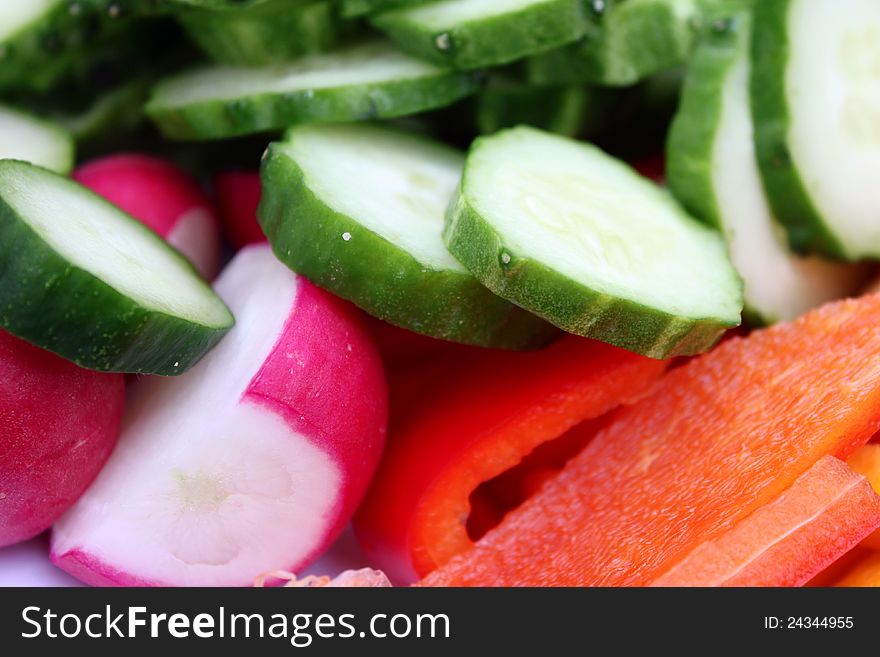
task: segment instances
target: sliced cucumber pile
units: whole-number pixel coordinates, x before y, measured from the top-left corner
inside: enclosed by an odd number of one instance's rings
[[[832,3],[809,0],[775,0],[771,2],[756,2],[752,53],[751,98],[757,156],[765,190],[774,213],[786,228],[791,245],[797,250],[811,250],[850,260],[880,256],[880,63],[880,4],[874,0],[839,0]]]
[[[84,367],[99,370],[173,375],[182,373],[200,359],[232,327],[233,319],[227,308],[182,256],[145,226],[76,183],[37,166],[13,160],[0,161],[0,327],[36,345],[56,353]]]
[[[688,216],[667,193],[595,147],[522,126],[477,139],[469,152],[458,196],[448,210],[444,237],[449,251],[492,291],[570,332],[594,338],[655,358],[700,352],[712,346],[726,329],[739,324],[742,305],[741,282],[726,255],[724,243],[717,233]]]
[[[259,65],[282,61],[303,55],[327,50],[336,42],[339,30],[339,24],[334,4],[327,0],[272,0],[235,11],[205,9],[182,12],[177,17],[189,36],[205,53],[218,62],[239,65]]]
[[[23,160],[60,173],[67,173],[73,168],[74,158],[74,144],[71,136],[62,126],[35,117],[4,105],[0,105],[0,159]]]
[[[259,212],[261,224],[278,258],[298,273],[382,319],[411,330],[442,339],[483,346],[521,348],[540,346],[556,334],[555,328],[490,292],[450,255],[443,243],[444,211],[458,183],[464,159],[459,152],[420,137],[377,126],[341,125],[337,126],[301,126],[290,130],[284,141],[272,144],[262,166],[263,196]]]
[[[371,19],[372,24],[389,35],[400,48],[412,54],[440,64],[449,65],[459,69],[473,69],[506,63],[574,41],[581,37],[586,29],[587,18],[583,0],[440,0],[424,5],[396,9],[374,15]]]
[[[750,14],[740,14],[717,29],[709,31],[693,56],[679,110],[670,131],[667,153],[667,180],[672,191],[693,214],[719,227],[726,237],[732,261],[743,279],[746,310],[753,319],[765,323],[791,320],[823,302],[855,292],[864,279],[864,269],[858,266],[831,263],[816,257],[800,257],[789,250],[785,236],[772,214],[765,198],[755,157],[752,122],[749,103],[749,72]]]
[[[220,138],[284,128],[293,124],[313,122],[343,122],[400,116],[447,105],[475,91],[479,80],[473,75],[438,67],[403,54],[383,42],[371,42],[335,52],[310,56],[288,63],[258,69],[215,66],[183,73],[158,84],[146,110],[167,137],[179,139],[201,139]]]

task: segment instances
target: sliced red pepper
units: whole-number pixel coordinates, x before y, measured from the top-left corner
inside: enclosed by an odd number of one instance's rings
[[[880,443],[875,442],[864,446],[852,455],[848,462],[851,468],[868,479],[875,490],[880,494]],[[875,550],[880,550],[880,530],[877,530],[863,540],[860,546]]]
[[[730,341],[670,372],[646,399],[619,412],[614,422],[599,434],[556,476],[467,552],[455,558],[423,581],[425,585],[505,586],[510,585],[646,585],[703,543],[716,539],[736,523],[774,499],[826,454],[844,459],[872,437],[880,422],[880,296],[869,296],[825,306],[790,324],[779,325]]]
[[[356,532],[378,566],[401,581],[413,581],[472,545],[467,529],[471,494],[483,483],[514,467],[540,444],[559,437],[587,418],[594,418],[645,393],[667,366],[664,362],[646,358],[601,343],[570,336],[538,352],[521,353],[486,351],[434,379],[414,405],[396,418],[383,461],[355,523]]]
[[[834,457],[825,456],[801,476],[773,502],[760,508],[716,539],[701,544],[665,573],[651,583],[655,586],[801,586],[855,546],[865,536],[880,526],[880,498],[865,478]]]
[[[848,570],[834,585],[838,587],[880,587],[880,552],[872,551],[867,553]]]

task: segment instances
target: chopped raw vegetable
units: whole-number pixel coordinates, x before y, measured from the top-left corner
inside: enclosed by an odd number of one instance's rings
[[[519,354],[486,352],[431,378],[431,394],[411,403],[398,415],[381,468],[356,521],[356,531],[377,564],[403,582],[423,576],[473,545],[465,526],[472,495],[481,484],[512,468],[541,444],[559,437],[585,420],[601,416],[621,404],[633,401],[645,392],[667,366],[664,362],[649,359],[594,341],[569,336],[541,352]]]
[[[0,494],[0,547],[32,537],[45,530],[75,502],[94,479],[109,456],[118,436],[124,406],[124,377],[120,375],[90,372],[14,337],[0,329]]]
[[[753,127],[749,103],[749,43],[751,19],[748,14],[740,14],[724,23],[724,30],[710,29],[693,55],[677,115],[670,129],[667,151],[668,183],[675,196],[697,217],[719,228],[727,241],[731,259],[744,281],[744,298],[747,313],[758,322],[790,321],[823,302],[855,292],[865,279],[866,268],[829,262],[817,257],[801,257],[790,251],[782,229],[771,212],[764,194],[752,141]]]
[[[262,166],[263,196],[259,212],[261,224],[277,257],[297,272],[385,321],[434,337],[481,346],[524,348],[543,345],[558,334],[552,326],[489,291],[449,254],[441,240],[446,206],[458,183],[464,158],[456,151],[423,138],[376,126],[306,126],[290,129],[284,141],[272,144]]]
[[[791,324],[782,324],[722,343],[718,348],[670,372],[654,391],[635,405],[620,411],[610,426],[598,434],[560,473],[464,554],[457,556],[424,580],[424,585],[643,585],[651,582],[699,545],[716,539],[739,521],[771,502],[826,454],[845,459],[875,434],[880,424],[880,336],[875,327],[880,318],[880,294],[826,305]]]
[[[698,353],[711,347],[726,329],[740,324],[741,284],[726,255],[723,242],[716,233],[689,217],[666,192],[597,148],[522,126],[478,139],[469,152],[458,194],[447,212],[445,239],[450,252],[492,291],[572,333],[599,339],[655,358]]]
[[[183,257],[142,224],[82,186],[39,167],[12,160],[0,161],[0,326],[14,334],[90,369],[174,375],[185,371],[217,343],[233,324],[233,316]]]
[[[880,498],[865,479],[834,457],[826,456],[800,477],[774,501],[760,508],[714,540],[699,545],[665,573],[652,582],[652,586],[801,586],[854,546],[868,533],[880,526]]]
[[[382,450],[386,417],[386,392],[381,361],[352,309],[290,272],[273,258],[267,246],[253,246],[241,251],[219,277],[216,289],[240,318],[237,327],[192,371],[173,379],[150,377],[135,383],[120,443],[93,486],[54,528],[52,546],[54,563],[91,584],[248,585],[262,572],[281,569],[297,572],[323,551],[344,528],[364,493]]]
[[[148,113],[168,137],[179,139],[203,139],[220,138],[284,128],[292,124],[311,122],[341,122],[391,117],[419,112],[448,105],[476,90],[476,77],[441,68],[403,54],[382,42],[370,42],[331,53],[310,56],[287,63],[257,68],[218,66],[197,69],[179,74],[159,84],[147,106]]]

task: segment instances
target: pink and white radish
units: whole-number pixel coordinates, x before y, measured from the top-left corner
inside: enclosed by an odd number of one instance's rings
[[[261,196],[261,183],[259,171],[231,171],[218,174],[213,180],[219,213],[224,233],[228,241],[238,249],[249,244],[265,242],[266,238],[258,222],[257,211]]]
[[[30,538],[45,530],[72,505],[92,482],[111,453],[119,433],[124,404],[124,380],[122,375],[101,373],[86,370],[0,330],[0,547]]]
[[[52,559],[57,565],[87,583],[103,585],[250,585],[260,573],[280,569],[298,572],[328,547],[349,521],[377,465],[384,439],[387,416],[387,392],[380,358],[354,309],[281,266],[266,245],[248,247],[237,255],[219,277],[215,288],[236,316],[236,327],[199,364],[178,378],[146,378],[134,384],[119,446],[95,483],[53,530]]]
[[[203,277],[211,281],[218,271],[220,242],[218,223],[211,203],[197,182],[189,175],[172,164],[152,156],[137,154],[117,154],[95,160],[77,168],[72,175],[74,179],[110,201],[151,228],[189,259]]]

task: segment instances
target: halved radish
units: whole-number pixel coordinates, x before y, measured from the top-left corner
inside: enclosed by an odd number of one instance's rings
[[[248,244],[266,242],[266,237],[258,222],[257,211],[261,197],[261,183],[259,171],[229,171],[218,174],[214,179],[214,183],[219,215],[225,236],[234,247],[240,248]]]
[[[318,289],[277,262],[267,246],[252,246],[241,251],[222,273],[215,287],[237,317],[235,329],[195,367],[177,379],[147,378],[135,384],[119,447],[93,486],[53,530],[52,559],[60,567],[89,584],[100,585],[249,585],[260,573],[281,569],[297,572],[329,545],[347,524],[377,465],[384,439],[387,411],[386,386],[379,355],[351,306]]]
[[[219,269],[219,230],[211,203],[197,182],[186,173],[170,163],[152,156],[137,154],[117,154],[94,160],[77,168],[72,175],[74,179],[121,208],[156,232],[189,259],[202,276],[209,280],[213,279]]]
[[[0,547],[29,538],[45,530],[73,504],[94,479],[109,456],[119,433],[124,403],[124,383],[122,375],[89,371],[0,330]]]

